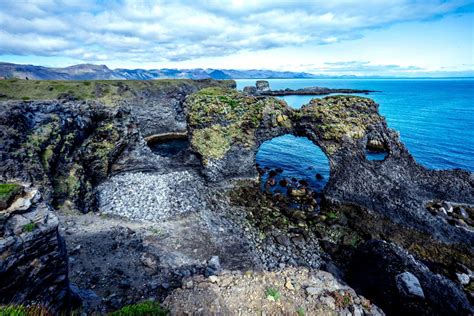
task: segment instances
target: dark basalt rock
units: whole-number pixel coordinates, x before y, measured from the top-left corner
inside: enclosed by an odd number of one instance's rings
[[[208,162],[203,165],[206,174],[212,174],[211,181],[219,181],[223,179],[248,177],[256,175],[255,160],[258,145],[269,138],[288,133],[307,137],[320,147],[327,156],[330,164],[330,179],[324,190],[326,203],[337,205],[346,204],[356,205],[381,215],[398,230],[416,231],[425,236],[417,240],[420,244],[410,247],[419,255],[435,262],[441,257],[436,254],[437,244],[449,245],[451,256],[473,269],[472,257],[474,253],[474,234],[468,230],[451,225],[426,211],[425,206],[426,201],[439,199],[462,203],[472,203],[474,199],[474,179],[471,173],[459,170],[444,171],[430,170],[418,165],[401,142],[397,133],[389,129],[384,119],[378,112],[378,105],[370,99],[351,96],[337,96],[313,100],[299,110],[292,110],[270,98],[261,106],[262,120],[256,128],[250,128],[248,133],[255,135],[252,145],[243,150],[239,142],[231,143],[227,152],[222,153],[221,157],[207,157],[205,150],[200,153]],[[383,161],[370,161],[364,158],[368,139],[377,139],[390,154]],[[242,110],[258,108],[260,99],[255,97],[242,98],[247,104]],[[201,126],[190,126],[191,139],[209,124]],[[216,118],[213,113],[204,113],[200,121],[215,122]],[[289,123],[279,127],[277,116],[287,116]],[[231,95],[225,91],[221,91],[222,97]],[[225,123],[228,126],[236,121],[231,120]],[[227,165],[227,169],[214,167]],[[427,240],[432,246],[427,247]],[[207,102],[213,102],[210,97]]]
[[[432,266],[452,267],[459,263],[474,271],[474,233],[465,228],[450,224],[440,216],[432,214],[426,207],[428,201],[449,201],[458,205],[472,205],[474,200],[474,176],[462,170],[439,171],[427,169],[417,164],[393,130],[389,129],[384,119],[378,112],[378,105],[370,99],[350,96],[327,97],[313,100],[298,110],[291,109],[282,101],[261,95],[269,92],[268,84],[260,83],[257,96],[243,94],[228,88],[229,84],[212,81],[185,82],[133,91],[126,85],[119,84],[119,100],[111,106],[95,101],[77,101],[58,100],[25,102],[7,101],[0,103],[0,182],[11,182],[15,179],[30,183],[41,190],[44,199],[35,209],[49,210],[48,203],[57,208],[73,208],[87,212],[96,208],[96,187],[111,175],[128,171],[149,171],[167,173],[182,168],[192,168],[200,181],[207,181],[209,191],[220,183],[227,184],[234,179],[254,179],[270,170],[266,168],[256,168],[255,157],[259,147],[266,140],[289,133],[299,136],[305,136],[322,149],[330,162],[330,179],[324,190],[321,208],[327,208],[320,217],[314,210],[320,203],[311,201],[315,196],[303,188],[299,188],[296,179],[285,185],[292,187],[289,194],[305,204],[303,209],[294,209],[277,193],[280,211],[307,234],[308,221],[319,220],[342,231],[351,226],[366,235],[396,242]],[[67,269],[63,261],[61,241],[54,223],[46,236],[34,231],[30,240],[20,239],[11,229],[14,225],[8,216],[3,234],[21,243],[31,242],[30,252],[22,262],[20,248],[12,248],[5,260],[13,260],[19,271],[0,276],[0,296],[18,303],[40,298],[56,309],[66,300]],[[449,281],[410,261],[405,253],[383,243],[360,248],[359,253],[374,257],[372,266],[387,274],[387,278],[373,285],[387,284],[388,307],[398,304],[395,276],[408,271],[418,278],[425,294],[424,306],[435,314],[440,304],[449,301],[440,311],[465,313],[469,309],[463,292]],[[153,154],[144,139],[147,135],[187,132],[190,143],[189,153],[198,158],[191,163],[178,166],[172,162],[172,158]],[[27,265],[43,255],[41,244],[50,245],[52,267],[57,268],[59,278],[52,280],[50,274],[38,278]],[[383,161],[368,161],[364,155],[368,147],[388,152],[388,156]],[[348,205],[367,215],[343,220],[337,218],[340,211]],[[357,258],[364,259],[355,255],[352,267],[355,274],[368,273]],[[50,297],[44,294],[46,281],[56,287]],[[402,311],[419,311],[410,303],[400,303]],[[260,224],[266,233],[271,233],[273,226],[262,219]],[[333,241],[320,241],[325,250],[336,247]],[[439,291],[444,285],[448,290],[447,298],[443,299]],[[266,188],[270,196],[274,179]],[[282,236],[279,240],[283,246],[289,243]],[[7,246],[2,238],[0,242],[0,250]],[[392,265],[382,259],[385,255],[392,261]],[[281,217],[279,226],[288,225]],[[252,199],[253,195],[245,194],[244,199]],[[28,284],[31,271],[33,284]],[[318,88],[311,93],[323,91]]]
[[[0,217],[7,218],[0,227],[0,278],[0,304],[24,304],[33,303],[43,305],[53,312],[68,311],[70,294],[68,275],[68,262],[65,243],[58,230],[58,219],[50,207],[43,201],[36,189],[28,188],[25,193],[10,204],[9,208],[0,212]]]
[[[443,276],[431,272],[429,268],[402,249],[393,244],[377,240],[373,240],[359,246],[349,265],[348,281],[350,285],[365,295],[372,298],[386,313],[394,315],[470,315],[474,310],[460,286]],[[412,275],[416,284],[418,280],[422,289],[416,289],[415,284],[409,285],[414,288],[410,292],[399,285],[403,275]]]
[[[300,95],[325,95],[337,93],[363,93],[367,94],[370,92],[375,92],[377,91],[369,90],[347,89],[334,89],[322,87],[309,87],[295,90],[291,89],[277,90],[273,90],[271,89],[268,81],[264,80],[256,81],[256,87],[249,86],[244,88],[243,92],[250,95],[275,96]]]

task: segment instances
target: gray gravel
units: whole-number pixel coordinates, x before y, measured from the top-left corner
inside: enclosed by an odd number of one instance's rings
[[[200,210],[206,207],[205,200],[201,197],[202,193],[205,189],[201,178],[197,175],[189,171],[178,171],[165,174],[145,173],[127,173],[118,175],[111,178],[99,186],[98,190],[99,194],[99,208],[101,212],[122,216],[130,219],[151,221],[158,222],[174,216]]]

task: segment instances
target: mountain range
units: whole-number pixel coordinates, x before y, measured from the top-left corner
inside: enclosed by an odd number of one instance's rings
[[[62,68],[57,68],[9,63],[0,62],[0,77],[7,78],[33,79],[48,80],[101,80],[116,79],[147,80],[169,78],[177,79],[177,78],[200,79],[210,78],[215,79],[257,79],[261,78],[265,79],[276,78],[317,78],[326,77],[303,72],[275,71],[269,70],[255,70],[215,69],[170,69],[166,68],[160,69],[110,69],[106,65],[80,64]]]

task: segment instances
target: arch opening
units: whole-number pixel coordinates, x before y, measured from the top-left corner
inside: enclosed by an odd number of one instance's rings
[[[383,161],[388,157],[389,153],[386,145],[383,141],[376,139],[369,139],[366,145],[365,154],[366,159],[370,161]]]
[[[262,191],[272,195],[279,194],[295,198],[314,197],[321,198],[321,193],[329,180],[330,170],[329,162],[324,152],[308,138],[295,136],[291,134],[287,134],[272,139],[263,143],[256,154],[257,170],[260,176],[260,187]]]
[[[188,138],[187,133],[167,133],[163,134],[159,134],[150,136],[145,139],[149,148],[156,154],[160,156],[167,157],[173,157],[178,156],[188,150],[190,144]]]

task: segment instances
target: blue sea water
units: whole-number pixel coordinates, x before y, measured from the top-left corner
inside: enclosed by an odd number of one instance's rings
[[[314,86],[376,90],[376,92],[361,96],[372,98],[380,105],[379,109],[391,128],[399,131],[402,140],[418,163],[433,169],[449,169],[460,168],[474,172],[474,79],[464,79],[269,79],[271,89],[298,88]],[[327,159],[318,147],[314,146],[305,138],[286,135],[263,143],[257,155],[257,162],[264,166],[284,168],[287,175],[293,175],[313,181],[316,170],[327,178],[329,168]],[[292,107],[298,108],[310,101],[313,96],[287,96],[282,98]],[[255,79],[236,80],[238,89],[255,84]]]

